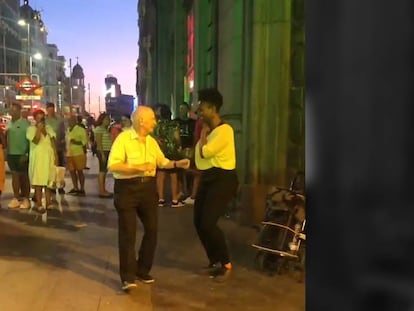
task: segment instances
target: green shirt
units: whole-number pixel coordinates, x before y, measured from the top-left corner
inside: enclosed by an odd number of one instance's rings
[[[178,160],[182,158],[180,151],[180,142],[178,137],[178,141],[176,136],[180,137],[179,136],[179,124],[177,121],[167,120],[159,120],[152,134],[152,135],[157,141],[162,151],[166,157],[172,160]]]
[[[111,134],[108,129],[105,128],[101,126],[97,126],[93,131],[95,135],[95,142],[96,140],[96,134],[98,134],[102,135],[102,151],[109,151],[111,150],[112,142],[112,138]]]
[[[45,123],[51,127],[54,131],[56,134],[59,130],[59,127],[61,120],[55,117],[53,118],[46,117],[45,119],[46,121]]]
[[[78,125],[75,125],[72,129],[72,131],[69,127],[68,130],[66,137],[67,145],[66,151],[67,149],[67,156],[78,156],[84,154],[84,147],[87,143],[87,139],[86,130],[82,127]],[[82,142],[82,144],[76,144],[69,142],[73,139]]]
[[[25,119],[21,118],[15,121],[10,121],[7,125],[6,129],[7,141],[7,154],[12,155],[24,155],[28,153],[29,149],[29,143],[26,137],[27,130],[30,125],[29,121]]]
[[[56,146],[58,150],[63,151],[65,148],[65,127],[64,120],[60,118],[54,117],[52,118],[46,117],[46,125],[48,125],[53,129],[56,134],[56,139],[55,137],[56,142]]]

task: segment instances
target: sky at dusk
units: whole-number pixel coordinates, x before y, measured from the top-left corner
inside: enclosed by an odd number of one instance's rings
[[[135,90],[136,76],[136,64],[138,56],[138,25],[137,0],[29,0],[30,5],[34,10],[39,10],[48,31],[48,43],[56,44],[59,50],[59,54],[65,57],[69,68],[69,59],[72,58],[72,69],[76,62],[76,57],[80,58],[79,63],[84,69],[86,93],[85,99],[86,105],[85,109],[88,110],[88,94],[87,87],[90,82],[91,96],[91,111],[98,114],[98,99],[100,95],[101,110],[104,110],[104,80],[107,74],[112,74],[117,78],[123,94],[136,96]],[[69,76],[69,69],[67,69],[67,76]]]

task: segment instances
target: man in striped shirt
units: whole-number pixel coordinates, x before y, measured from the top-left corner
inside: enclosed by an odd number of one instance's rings
[[[112,198],[113,194],[106,190],[106,182],[107,166],[109,153],[111,149],[112,143],[112,137],[109,129],[110,121],[109,115],[106,113],[101,113],[98,118],[95,125],[94,134],[96,144],[97,156],[99,160],[99,173],[98,177],[99,193],[99,197],[104,198]]]

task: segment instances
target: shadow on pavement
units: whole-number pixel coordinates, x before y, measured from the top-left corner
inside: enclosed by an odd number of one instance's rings
[[[73,243],[71,244],[64,240],[53,239],[43,235],[41,236],[23,228],[5,221],[0,216],[0,260],[20,260],[38,263],[55,267],[55,268],[68,270],[99,283],[105,283],[107,269],[117,274],[118,270],[117,266],[112,264],[108,261],[91,255],[87,252],[87,245],[85,245],[86,251],[79,251]],[[106,285],[114,289],[120,283],[109,279]],[[51,237],[54,232],[50,230]]]

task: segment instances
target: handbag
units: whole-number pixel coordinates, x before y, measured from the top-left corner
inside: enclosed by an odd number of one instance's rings
[[[63,166],[56,166],[56,180],[55,178],[56,187],[60,189],[65,187],[65,180],[66,168]]]

